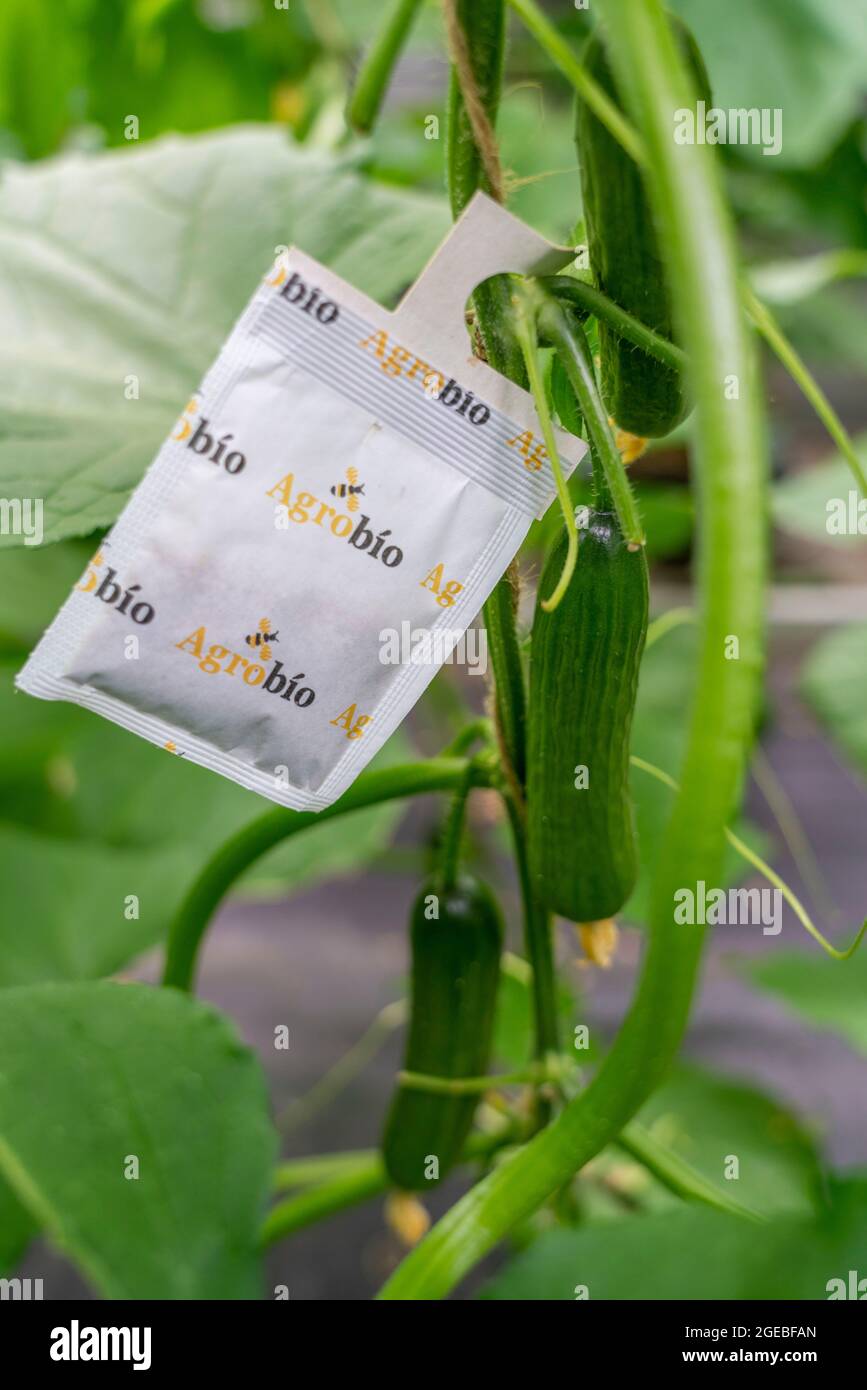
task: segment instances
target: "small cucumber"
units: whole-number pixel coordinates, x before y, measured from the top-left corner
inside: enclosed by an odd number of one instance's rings
[[[580,97],[576,104],[576,136],[591,268],[599,290],[662,337],[672,339],[672,312],[653,215],[639,168]],[[659,437],[671,431],[685,414],[684,388],[678,373],[619,336],[610,325],[599,321],[602,396],[609,411],[619,428],[642,437]],[[680,21],[671,21],[698,97],[712,105],[709,83],[703,61],[691,34]],[[603,42],[595,33],[584,47],[582,61],[586,70],[617,105],[621,105]]]
[[[468,875],[462,875],[453,889],[439,892],[434,883],[424,886],[411,912],[411,984],[410,1021],[404,1064],[404,1071],[451,1079],[484,1076],[489,1064],[504,926],[496,899],[486,886]],[[394,1184],[408,1191],[432,1187],[457,1162],[472,1124],[479,1097],[431,1093],[399,1084],[387,1118],[382,1145],[384,1165]]]
[[[612,510],[593,510],[581,536],[576,570],[558,607],[548,614],[537,601],[531,645],[527,808],[529,869],[534,889],[549,909],[574,922],[592,922],[614,917],[635,887],[638,865],[633,812],[629,794],[629,744],[640,662],[646,635],[648,608],[648,575],[644,550],[628,551]],[[565,534],[548,559],[539,588],[540,595],[549,594],[564,566]]]

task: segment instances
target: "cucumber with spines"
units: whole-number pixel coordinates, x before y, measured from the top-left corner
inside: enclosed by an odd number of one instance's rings
[[[597,287],[614,302],[665,339],[673,338],[672,311],[659,239],[641,170],[581,97],[576,100],[576,134],[590,262]],[[660,437],[670,432],[686,414],[686,400],[682,375],[619,335],[611,325],[599,319],[600,388],[609,413],[620,428],[641,437]],[[712,106],[709,82],[703,60],[689,30],[680,20],[670,20],[698,97]],[[587,72],[617,105],[621,104],[602,37],[597,31],[586,43],[581,60]]]
[[[629,897],[637,879],[638,861],[633,811],[629,791],[630,734],[648,618],[648,574],[644,550],[627,548],[609,501],[601,502],[605,510],[592,509],[581,535],[576,569],[558,608],[547,613],[537,601],[531,645],[527,809],[529,871],[534,889],[549,909],[574,922],[592,922],[614,917]],[[539,587],[540,597],[548,593],[563,567],[566,540],[564,535],[549,557]]]

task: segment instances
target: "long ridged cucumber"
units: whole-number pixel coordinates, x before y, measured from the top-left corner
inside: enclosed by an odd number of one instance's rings
[[[495,897],[485,885],[465,874],[446,892],[429,883],[422,889],[411,912],[411,982],[410,1021],[403,1071],[448,1079],[484,1076],[489,1064],[503,934],[502,918]],[[382,1146],[385,1167],[394,1184],[406,1190],[427,1189],[443,1177],[459,1157],[472,1124],[479,1097],[433,1093],[399,1084],[387,1118]]]
[[[672,339],[671,306],[657,232],[640,169],[580,97],[576,104],[576,133],[590,261],[598,289],[665,339]],[[679,374],[618,335],[609,324],[599,321],[602,396],[610,413],[620,428],[640,436],[658,437],[671,431],[685,413],[684,388]],[[679,21],[671,21],[699,98],[712,105],[709,83],[703,61],[689,30]],[[620,103],[602,39],[595,33],[584,47],[582,62],[588,72],[614,101]]]
[[[648,567],[643,550],[629,551],[622,537],[613,511],[591,511],[588,527],[582,531],[576,571],[559,606],[548,614],[537,601],[531,646],[528,779],[528,855],[532,882],[542,901],[553,911],[577,923],[613,918],[630,895],[637,877],[637,853],[633,812],[629,795],[629,740],[648,615]],[[565,535],[549,557],[539,588],[540,596],[548,593],[562,570],[566,543]]]

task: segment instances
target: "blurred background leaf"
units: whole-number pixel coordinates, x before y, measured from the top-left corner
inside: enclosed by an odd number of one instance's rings
[[[853,624],[834,631],[817,643],[812,649],[802,674],[802,692],[831,737],[842,749],[862,775],[867,777],[867,657],[867,624]]]
[[[846,509],[844,524],[848,525],[850,493],[854,495],[854,508],[861,499],[849,465],[839,454],[826,461],[808,468],[775,483],[772,490],[772,505],[774,518],[778,526],[790,534],[803,537],[815,543],[841,547],[861,545],[867,555],[867,501],[862,505],[863,530],[839,534],[828,527],[836,525],[837,508],[828,508],[829,502],[842,503]],[[867,435],[862,435],[854,441],[860,458],[867,464]]]
[[[793,953],[775,954],[764,959],[742,962],[741,970],[752,984],[776,996],[785,1006],[798,1014],[813,1028],[841,1035],[856,1051],[867,1055],[867,955],[862,951],[846,962]]]
[[[815,1146],[793,1115],[772,1099],[751,1088],[696,1067],[681,1065],[641,1112],[639,1120],[658,1139],[718,1187],[726,1189],[732,1197],[751,1210],[765,1217],[812,1211],[816,1205],[820,1184],[820,1169]],[[732,1155],[740,1164],[737,1180],[725,1178],[726,1164]]]
[[[782,150],[773,162],[796,166],[814,163],[830,150],[859,110],[867,68],[867,9],[856,3],[829,5],[823,0],[728,0],[723,6],[712,0],[671,0],[671,8],[687,21],[707,61],[715,106],[726,108],[782,108]],[[770,162],[755,145],[738,147],[745,158]]]
[[[6,991],[0,1026],[0,1170],[49,1239],[71,1257],[105,1298],[250,1299],[261,1297],[258,1232],[268,1194],[276,1144],[260,1065],[220,1014],[178,991],[106,984],[52,985]],[[139,1161],[138,1177],[124,1176],[131,1155]]]
[[[684,626],[668,633],[646,651],[642,662],[631,743],[631,752],[676,778],[682,759],[686,729],[684,714],[690,701],[696,637],[694,627]],[[621,913],[626,922],[643,923],[648,919],[650,886],[665,828],[673,803],[673,793],[641,769],[632,768],[630,782],[635,809],[640,859],[640,873],[637,886]],[[722,887],[739,882],[751,872],[748,865],[728,846]],[[765,837],[752,825],[739,818],[731,828],[759,854],[765,852]]]
[[[248,128],[192,139],[165,139],[137,150],[66,158],[38,167],[5,166],[0,184],[0,311],[7,329],[0,355],[0,486],[10,495],[44,497],[46,540],[83,535],[114,520],[281,245],[296,242],[380,301],[393,301],[410,284],[448,228],[444,201],[366,181],[346,160],[295,148],[279,130]],[[126,381],[137,380],[138,399],[126,399]],[[4,534],[0,543],[19,544],[22,537]]]
[[[867,1178],[832,1183],[827,1209],[812,1220],[780,1219],[762,1227],[695,1205],[636,1217],[629,1221],[597,1223],[574,1229],[547,1231],[487,1286],[482,1297],[511,1300],[575,1300],[577,1286],[587,1286],[590,1300],[708,1300],[827,1299],[827,1283],[836,1277],[847,1281],[849,1269],[863,1269],[867,1260]]]

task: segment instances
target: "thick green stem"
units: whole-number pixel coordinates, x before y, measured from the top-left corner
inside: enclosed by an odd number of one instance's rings
[[[373,1154],[357,1164],[339,1171],[333,1176],[286,1199],[274,1207],[265,1219],[260,1236],[262,1246],[267,1247],[295,1232],[349,1207],[358,1204],[386,1191],[390,1184],[379,1154]]]
[[[596,287],[569,276],[556,276],[543,278],[539,283],[559,300],[569,303],[572,307],[607,323],[621,336],[661,363],[680,373],[686,370],[686,357],[678,346],[653,331],[618,305]]]
[[[276,1194],[317,1185],[357,1169],[376,1156],[375,1150],[353,1150],[288,1160],[278,1165],[273,1174],[272,1188]]]
[[[526,776],[526,691],[516,624],[516,609],[517,593],[509,573],[496,586],[483,609],[492,669],[497,729],[506,772],[518,795],[522,795]]]
[[[170,927],[163,984],[188,991],[192,988],[199,948],[213,912],[227,892],[247,868],[278,843],[312,826],[376,804],[428,792],[453,790],[462,784],[467,775],[469,765],[464,759],[438,758],[426,762],[364,773],[336,803],[317,813],[277,809],[267,813],[240,831],[223,845],[200,873],[181,905]],[[486,773],[477,764],[473,774],[477,785],[486,785]]]
[[[336,1155],[330,1167],[328,1158],[310,1161],[320,1163],[324,1175],[322,1180],[275,1205],[266,1217],[260,1235],[261,1245],[265,1248],[294,1233],[349,1207],[386,1192],[392,1186],[379,1153],[371,1150],[344,1155]],[[484,1161],[512,1139],[511,1128],[493,1134],[473,1133],[468,1140],[460,1162]],[[295,1167],[303,1173],[305,1166],[303,1159],[297,1164],[285,1164],[284,1179],[291,1180]]]
[[[674,893],[686,883],[718,881],[722,871],[725,827],[735,805],[753,732],[762,661],[766,497],[764,437],[751,341],[743,319],[733,235],[713,150],[707,146],[677,146],[672,138],[672,112],[691,104],[690,84],[659,0],[599,0],[619,87],[647,144],[650,192],[668,260],[677,325],[689,361],[697,414],[696,474],[699,488],[698,569],[702,631],[681,787],[665,835],[653,883],[649,938],[635,999],[616,1040],[587,1090],[568,1104],[557,1119],[474,1188],[445,1217],[403,1263],[379,1296],[389,1299],[426,1299],[444,1296],[515,1224],[531,1213],[622,1130],[665,1075],[680,1044],[687,1022],[703,944],[703,931],[674,923]],[[739,660],[726,660],[731,635],[739,637]],[[733,377],[740,384],[737,401],[725,387]]]
[[[506,575],[498,584],[483,608],[493,671],[498,731],[507,773],[520,795],[525,777],[526,692],[515,623],[516,593],[512,575]],[[506,0],[459,0],[455,11],[466,35],[468,54],[475,83],[491,128],[495,126],[501,92],[506,40]],[[451,69],[446,160],[447,182],[453,216],[457,219],[480,188],[491,189],[485,176],[483,159],[476,143],[458,75]],[[508,276],[496,276],[477,289],[473,297],[476,321],[489,365],[521,385],[525,384],[522,352],[512,330],[511,291]]]
[[[525,828],[521,815],[512,798],[506,794],[505,801],[509,818],[522,900],[525,951],[532,970],[532,992],[534,1019],[535,1056],[540,1064],[546,1064],[548,1057],[559,1050],[559,1034],[557,1008],[556,975],[554,960],[551,917],[533,892],[527,858]]]
[[[378,117],[393,71],[407,40],[411,28],[421,6],[422,0],[391,0],[380,29],[362,63],[347,109],[347,121],[357,132],[367,134],[372,130]]]

